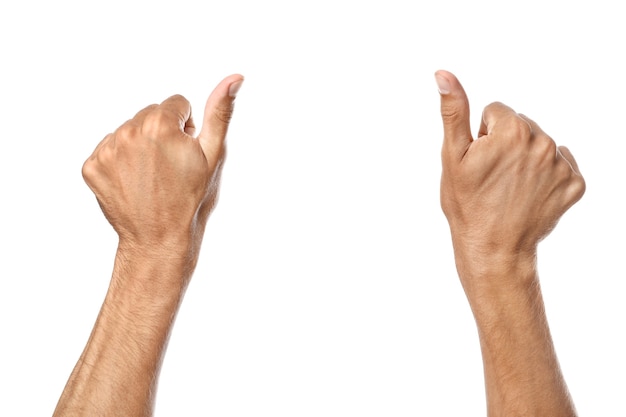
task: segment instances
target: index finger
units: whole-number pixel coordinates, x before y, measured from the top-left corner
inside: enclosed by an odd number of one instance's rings
[[[188,100],[180,94],[176,94],[163,101],[158,107],[159,110],[172,114],[177,118],[180,129],[186,133],[189,131],[195,131],[195,127],[193,122],[191,110],[191,106]]]
[[[500,102],[493,102],[484,108],[481,120],[481,124],[479,130],[478,137],[484,136],[490,134],[493,130],[497,123],[510,118],[514,117],[516,118],[520,116],[511,108]]]
[[[546,135],[544,136],[550,137],[550,136],[546,134],[543,130],[535,121],[524,114],[518,113],[518,116],[528,122],[532,129],[534,135]]]

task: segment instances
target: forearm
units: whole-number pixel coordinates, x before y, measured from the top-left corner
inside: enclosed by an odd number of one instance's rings
[[[176,259],[160,259],[156,252],[147,257],[120,248],[117,253],[111,284],[88,342],[71,375],[53,416],[150,416],[152,412],[159,372],[173,323],[184,293],[185,287],[194,264],[183,257]]]
[[[570,417],[576,414],[558,363],[546,317],[534,255],[516,256],[505,259],[494,256],[495,262],[478,265],[456,260],[460,265],[459,272],[477,324],[483,358],[488,411],[489,417],[517,415],[530,416]]]

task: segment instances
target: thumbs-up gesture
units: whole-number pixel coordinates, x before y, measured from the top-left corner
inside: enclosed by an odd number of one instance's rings
[[[470,131],[468,98],[456,77],[445,71],[438,71],[435,75],[441,97],[441,111],[444,128],[444,139],[442,153],[441,204],[450,226],[457,270],[477,325],[483,361],[488,415],[530,415],[575,416],[576,412],[559,367],[545,312],[537,268],[537,245],[555,226],[564,212],[581,198],[585,190],[585,182],[572,155],[566,147],[560,147],[533,121],[501,103],[492,103],[484,109],[478,136],[474,138]]]
[[[225,155],[225,140],[236,94],[244,78],[239,75],[231,75],[223,80],[213,91],[207,101],[201,130],[197,137],[189,101],[179,95],[170,97],[161,103],[148,106],[102,140],[88,160],[83,164],[83,177],[96,196],[105,215],[120,237],[120,247],[139,249],[145,255],[154,250],[172,257],[197,255],[208,216],[216,204],[221,170]]]
[[[473,138],[470,128],[469,100],[455,75],[445,71],[438,71],[435,75],[441,96],[441,111],[444,129],[444,139],[442,153],[441,204],[450,226],[458,265],[460,261],[464,264],[488,259],[492,262],[507,262],[527,254],[533,259],[538,243],[549,234],[565,211],[581,198],[585,190],[585,182],[572,155],[566,147],[560,147],[533,121],[501,103],[492,103],[484,109],[478,136]]]

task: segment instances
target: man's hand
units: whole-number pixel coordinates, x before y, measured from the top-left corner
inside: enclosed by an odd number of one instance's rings
[[[243,80],[240,75],[230,75],[218,85],[207,100],[202,128],[197,138],[189,102],[180,95],[172,96],[158,105],[154,104],[145,108],[111,134],[105,137],[83,166],[83,175],[86,182],[95,194],[105,215],[120,237],[120,247],[139,250],[148,255],[155,251],[168,253],[173,256],[197,255],[208,216],[215,206],[225,152],[225,140],[229,122],[233,111],[234,98]]]
[[[441,93],[441,110],[444,128],[444,140],[442,152],[441,205],[449,222],[456,249],[474,254],[489,254],[491,259],[509,260],[523,254],[534,254],[538,243],[549,234],[565,211],[581,198],[585,190],[585,182],[572,155],[566,147],[560,147],[533,121],[501,103],[493,103],[484,109],[478,137],[474,139],[470,131],[468,98],[456,77],[444,70],[436,73]]]
[[[95,194],[106,217],[119,235],[119,245],[115,260],[110,286],[88,342],[71,375],[54,412],[55,417],[92,415],[105,416],[152,416],[160,370],[176,315],[196,264],[207,219],[216,202],[222,165],[224,160],[226,133],[233,109],[233,101],[243,79],[240,75],[230,75],[218,85],[207,100],[202,129],[196,138],[189,103],[181,96],[172,96],[159,105],[148,106],[103,140],[83,166],[83,176]]]
[[[554,227],[563,213],[584,195],[585,184],[572,155],[566,148],[556,146],[554,142],[535,122],[500,103],[491,104],[484,111],[478,137],[474,140],[470,131],[468,98],[456,77],[446,71],[438,71],[435,75],[441,95],[441,111],[444,127],[444,140],[442,152],[441,205],[450,225],[457,269],[477,324],[484,366],[488,413],[490,417],[509,415],[571,417],[576,413],[558,364],[545,313],[536,266],[537,245]]]

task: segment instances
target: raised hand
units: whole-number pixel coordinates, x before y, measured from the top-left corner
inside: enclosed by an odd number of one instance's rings
[[[233,75],[223,80],[215,89],[207,101],[201,131],[196,138],[190,103],[180,95],[172,96],[158,105],[154,104],[145,108],[111,134],[105,137],[83,166],[83,176],[97,198],[105,215],[119,235],[121,246],[136,247],[142,250],[165,249],[176,255],[182,250],[197,252],[208,216],[215,205],[218,192],[221,169],[225,154],[225,140],[229,122],[233,111],[233,101],[243,79],[240,75]]]
[[[484,109],[480,129],[475,139],[470,132],[469,103],[462,87],[454,75],[440,70],[435,76],[441,84],[441,111],[444,129],[444,140],[442,154],[441,205],[449,222],[456,249],[471,253],[489,255],[489,260],[516,258],[521,255],[534,255],[539,242],[549,234],[565,211],[581,198],[585,190],[585,182],[572,155],[566,147],[560,147],[532,120],[501,103],[492,103]]]
[[[444,129],[442,156],[441,204],[450,226],[457,269],[477,324],[484,366],[488,413],[490,417],[517,415],[530,416],[573,417],[576,413],[560,369],[547,322],[536,265],[538,243],[549,234],[565,211],[581,198],[585,190],[585,184],[574,158],[567,148],[559,146],[533,121],[501,103],[493,103],[484,109],[480,130],[475,139],[470,132],[469,103],[464,90],[453,74],[439,70],[435,75],[441,96],[441,111]]]
[[[207,219],[216,203],[225,150],[225,139],[233,108],[233,101],[243,79],[240,75],[231,75],[219,83],[207,100],[202,129],[196,138],[189,102],[177,94],[159,104],[146,107],[101,142],[83,166],[83,176],[95,194],[105,215],[120,237],[109,288],[90,338],[69,379],[55,410],[54,417],[93,415],[104,416],[152,416],[160,369],[177,312],[196,264]]]

